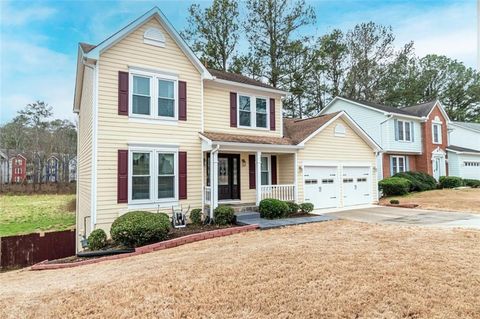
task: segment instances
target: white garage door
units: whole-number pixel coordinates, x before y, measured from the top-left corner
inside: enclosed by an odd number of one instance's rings
[[[339,187],[337,179],[337,167],[306,166],[304,169],[304,192],[305,202],[309,202],[313,204],[316,209],[325,208],[333,208],[338,206],[339,200]]]
[[[480,179],[480,158],[473,160],[464,160],[463,162],[463,166],[462,170],[463,172],[462,177],[468,179]]]
[[[370,171],[370,167],[343,167],[342,181],[343,185],[343,206],[349,206],[367,204],[371,203],[371,195],[372,189]]]

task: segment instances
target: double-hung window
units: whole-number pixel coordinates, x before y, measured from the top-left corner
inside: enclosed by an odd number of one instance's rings
[[[174,76],[136,70],[131,70],[130,77],[130,95],[131,107],[130,115],[134,117],[141,117],[155,119],[164,119],[168,120],[177,119],[178,93],[177,95],[178,79]]]
[[[259,97],[240,94],[238,96],[238,104],[239,126],[242,127],[257,128],[264,129],[268,128],[269,122],[269,103],[267,97]]]
[[[407,157],[405,156],[391,156],[391,175],[393,175],[400,172],[404,172],[408,170]]]
[[[139,148],[130,150],[130,161],[129,165],[130,179],[130,203],[144,203],[167,202],[177,200],[177,175],[177,150],[168,148]]]
[[[432,125],[432,137],[433,143],[437,144],[441,144],[442,143],[441,128],[441,124],[435,123],[433,124]]]
[[[401,141],[408,142],[412,142],[413,140],[413,122],[400,120],[395,120],[396,126],[395,128],[396,132],[395,131],[396,136],[396,140]]]
[[[270,185],[270,164],[269,157],[261,157],[261,185]]]

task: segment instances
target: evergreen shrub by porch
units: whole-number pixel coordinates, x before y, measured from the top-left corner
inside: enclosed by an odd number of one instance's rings
[[[272,219],[280,218],[284,217],[288,214],[289,208],[289,206],[284,202],[280,200],[268,198],[269,199],[264,199],[260,202],[259,207],[260,216],[263,218]]]
[[[190,219],[193,224],[197,225],[201,225],[202,223],[202,209],[198,208],[194,209],[193,209],[190,214]]]
[[[398,177],[408,179],[411,183],[410,187],[410,191],[418,191],[418,192],[436,189],[437,187],[437,182],[434,177],[423,172],[412,172],[403,172],[393,175],[393,177]]]
[[[474,179],[465,179],[463,180],[466,187],[467,186],[474,188],[480,188],[480,180]]]
[[[215,224],[220,225],[226,225],[233,224],[235,221],[235,217],[234,210],[232,207],[224,205],[219,205],[214,211],[214,220]]]
[[[287,215],[292,215],[298,213],[299,209],[300,208],[298,204],[294,203],[295,202],[286,201],[285,203],[287,204],[288,208]]]
[[[389,196],[404,195],[408,193],[411,187],[411,183],[408,179],[399,177],[392,177],[381,180],[379,183],[379,187],[383,192],[384,196]]]
[[[102,229],[97,229],[93,231],[92,231],[88,238],[87,243],[88,241],[88,248],[93,251],[95,250],[99,250],[103,248],[107,245],[107,236],[104,230]]]
[[[464,185],[463,180],[462,178],[453,176],[443,176],[439,178],[440,187],[443,188],[453,188],[460,187]]]
[[[132,211],[134,212],[129,212],[117,218],[112,224],[110,233],[112,238],[116,243],[131,247],[136,247],[155,242],[161,241],[166,239],[170,228],[170,220],[167,214],[161,213],[154,213],[142,211]]]
[[[311,203],[303,203],[301,204],[300,205],[300,209],[302,212],[303,213],[309,213],[314,210],[314,205]]]

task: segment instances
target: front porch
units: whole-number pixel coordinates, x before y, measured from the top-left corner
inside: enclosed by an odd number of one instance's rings
[[[229,145],[222,143],[203,143],[203,206],[212,218],[214,208],[222,204],[232,205],[238,213],[244,211],[255,211],[262,199],[273,198],[285,201],[298,202],[297,177],[298,173],[296,148],[279,145],[265,145],[260,146],[251,144]]]

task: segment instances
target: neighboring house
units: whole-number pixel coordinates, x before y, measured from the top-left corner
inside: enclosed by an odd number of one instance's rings
[[[451,121],[439,101],[434,101],[404,108],[397,108],[364,101],[359,101],[336,96],[323,111],[322,109],[321,114],[343,111],[347,112],[366,132],[372,139],[382,147],[384,153],[377,156],[378,178],[380,179],[392,176],[398,172],[411,171],[420,171],[430,174],[438,180],[440,176],[447,175],[447,160],[446,156],[448,123]]]
[[[43,180],[46,182],[58,182],[59,178],[59,159],[55,156],[51,155],[47,160],[45,164],[44,171],[44,176]]]
[[[451,122],[451,130],[449,136],[449,146],[447,147],[449,168],[449,175],[470,179],[480,179],[480,123],[456,122]]]
[[[9,166],[7,153],[1,150],[0,151],[0,182],[1,184],[5,184],[9,182]]]
[[[311,201],[317,209],[369,204],[377,202],[377,186],[375,158],[382,149],[344,111],[304,120],[282,119],[282,99],[289,93],[243,76],[205,68],[158,8],[154,8],[98,45],[80,44],[78,54],[74,110],[79,116],[77,184],[77,231],[80,236],[87,235],[95,228],[109,229],[111,224],[119,215],[132,210],[164,211],[168,213],[176,206],[202,207],[212,216],[214,208],[220,204],[257,205],[262,198],[274,198],[299,202]]]
[[[73,182],[77,180],[77,158],[76,156],[71,159],[70,160],[68,164],[68,171],[69,173],[68,178],[69,182]]]
[[[27,161],[26,157],[21,154],[17,154],[17,155],[13,157],[10,159],[11,175],[11,183],[21,183],[25,181],[26,180],[27,172]]]

